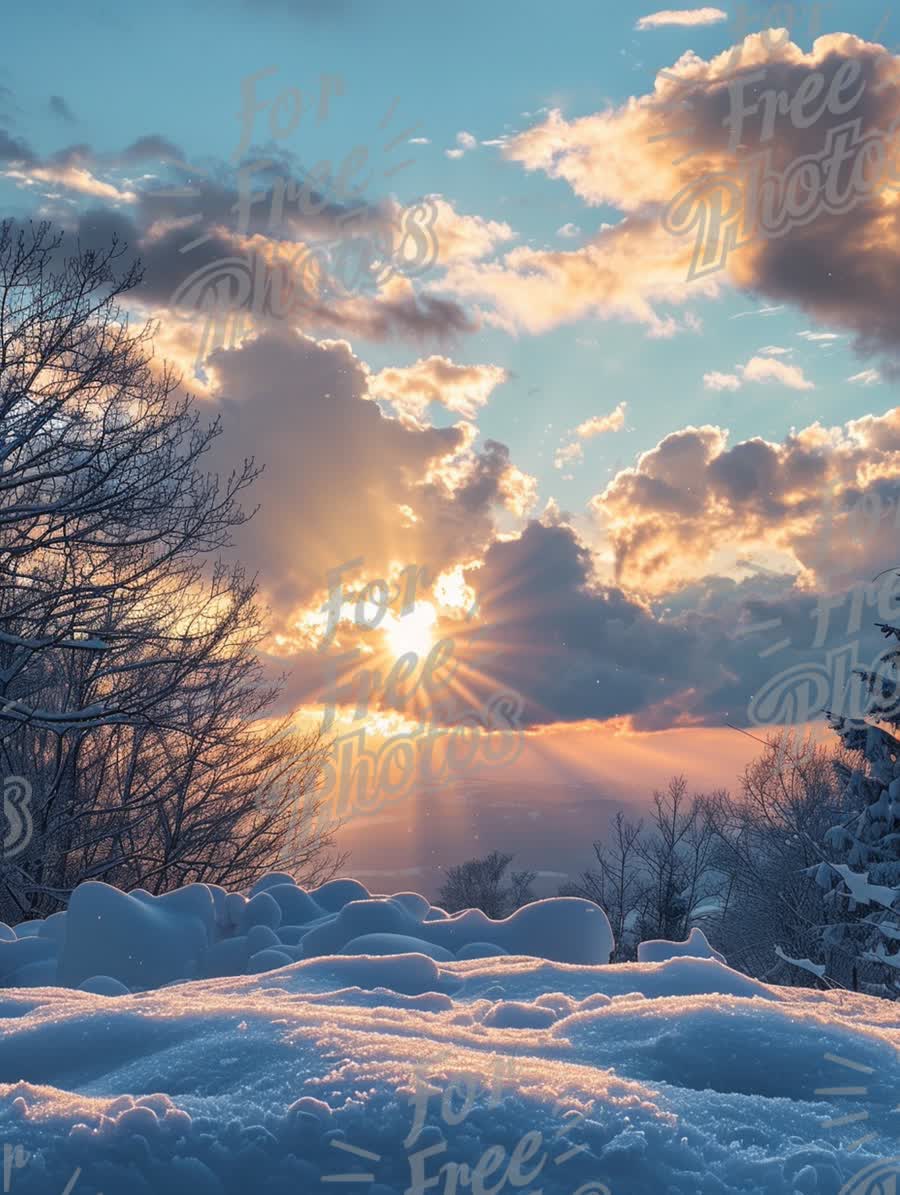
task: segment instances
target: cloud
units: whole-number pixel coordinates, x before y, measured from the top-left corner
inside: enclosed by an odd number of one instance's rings
[[[476,138],[471,134],[465,131],[458,132],[456,138],[457,143],[456,147],[445,150],[445,154],[448,158],[455,159],[463,157],[465,153],[475,148],[478,143]]]
[[[627,403],[623,401],[619,403],[613,411],[603,416],[592,416],[567,433],[567,437],[577,437],[570,442],[561,444],[554,456],[554,464],[556,468],[561,469],[582,461],[584,457],[583,446],[577,441],[590,439],[596,436],[621,430],[624,426]]]
[[[851,383],[867,386],[879,383],[882,381],[880,372],[873,368],[869,368],[850,376],[847,380]]]
[[[402,419],[422,425],[430,403],[436,403],[468,419],[475,419],[480,409],[486,405],[494,389],[510,377],[506,370],[496,365],[460,365],[440,355],[433,355],[407,367],[389,367],[372,376],[369,385],[370,393],[375,397],[389,402]]]
[[[741,380],[736,374],[729,374],[717,371],[711,371],[703,375],[703,380],[704,388],[714,391],[722,391],[724,390],[735,391],[739,389],[741,385]]]
[[[461,568],[461,577],[478,593],[478,623],[440,621],[436,633],[452,637],[454,658],[459,660],[457,696],[466,711],[482,707],[498,692],[523,702],[517,718],[532,729],[557,723],[617,719],[651,730],[676,725],[721,724],[725,701],[734,711],[737,686],[733,670],[746,655],[752,663],[760,644],[752,636],[736,642],[733,633],[746,606],[767,598],[798,619],[785,595],[791,579],[779,578],[779,586],[765,579],[741,586],[713,579],[705,594],[691,595],[694,604],[707,603],[702,619],[674,604],[667,614],[597,579],[590,550],[567,523],[531,520],[518,534],[492,540],[477,563]],[[322,687],[323,655],[301,647],[285,661],[292,667],[292,696],[307,700]],[[358,594],[362,582],[378,575],[367,559],[363,572],[348,571],[345,589]],[[379,712],[402,707],[379,684],[370,702]],[[365,642],[371,653],[373,642],[348,626],[340,645],[342,652]],[[340,673],[348,713],[353,711],[352,697],[360,693],[349,685],[354,669]],[[758,660],[744,674],[764,677],[767,663]],[[453,721],[452,710],[434,721]],[[806,600],[806,627],[811,599]]]
[[[496,514],[506,508],[524,514],[534,490],[494,440],[475,450],[473,429],[412,426],[386,416],[370,396],[387,385],[389,371],[372,374],[343,341],[319,342],[287,333],[260,336],[237,349],[213,354],[211,410],[221,415],[223,431],[214,449],[216,468],[248,454],[267,464],[253,495],[262,503],[258,516],[238,532],[237,554],[259,576],[279,637],[268,664],[289,670],[288,699],[310,703],[322,698],[324,656],[301,630],[307,613],[322,606],[328,571],[360,556],[359,582],[395,575],[399,566],[423,564],[433,576],[455,566],[478,595],[480,639],[467,624],[450,627],[462,665],[466,707],[475,708],[499,690],[517,691],[525,699],[524,724],[534,727],[561,721],[624,718],[641,728],[719,723],[742,697],[733,669],[744,666],[742,677],[764,680],[769,664],[758,661],[759,635],[735,641],[734,630],[747,604],[764,600],[790,624],[809,630],[813,598],[793,591],[792,577],[741,583],[705,579],[703,595],[675,594],[666,613],[599,577],[596,559],[558,510],[516,534],[498,535]],[[900,494],[900,409],[893,418],[859,420],[840,435],[813,428],[781,446],[752,441],[729,449],[724,434],[713,429],[683,429],[680,449],[665,441],[654,464],[642,458],[637,473],[667,483],[669,499],[654,506],[668,535],[697,536],[703,552],[733,538],[746,548],[754,517],[762,538],[780,535],[802,552],[820,512],[818,486],[829,478],[843,486],[840,502],[849,502],[857,478],[896,462],[895,479],[883,475],[880,492]],[[638,523],[651,517],[651,495],[637,490],[626,498],[620,473],[604,510],[614,542],[623,530],[616,518],[627,507]],[[445,371],[451,387],[468,367],[426,359],[396,377],[411,385],[416,373],[433,385]],[[851,541],[842,506],[836,529],[838,550]],[[346,633],[335,650],[364,646],[361,634]],[[372,704],[383,711],[393,707],[382,691]]]
[[[139,137],[122,151],[112,157],[123,165],[131,165],[151,161],[166,163],[172,163],[189,171],[182,152],[174,143],[156,133]]]
[[[666,596],[665,602],[648,603],[598,578],[590,550],[569,525],[559,518],[529,522],[520,534],[494,539],[479,561],[461,569],[462,579],[478,593],[478,623],[439,623],[437,634],[452,636],[454,657],[460,661],[457,692],[465,711],[479,708],[500,691],[522,701],[518,719],[532,730],[562,722],[614,721],[619,729],[659,730],[671,727],[751,723],[750,702],[786,669],[800,670],[811,683],[809,717],[818,713],[815,702],[841,705],[815,688],[818,669],[810,662],[846,648],[846,625],[856,598],[844,588],[824,603],[789,574],[747,564],[750,575],[738,581],[714,575]],[[322,655],[311,651],[292,656],[295,692],[308,691],[314,677],[322,672]],[[865,625],[858,636],[860,664],[869,664],[881,646],[876,629]],[[380,711],[399,708],[380,688],[371,703]],[[342,651],[358,644],[363,637],[349,629],[341,642]],[[359,684],[345,690],[345,702],[359,694]],[[451,710],[434,721],[455,721]],[[362,578],[371,580],[376,574],[367,568]]]
[[[849,597],[834,602],[831,617],[825,620],[814,593],[800,589],[791,575],[761,572],[738,581],[712,576],[661,603],[650,604],[597,577],[591,552],[569,525],[531,521],[519,536],[493,543],[471,576],[479,595],[479,610],[489,630],[467,682],[482,700],[493,688],[509,688],[524,697],[524,724],[535,727],[562,721],[613,720],[640,730],[733,723],[747,725],[750,700],[785,667],[805,665],[810,677],[811,644],[819,631],[824,631],[822,652],[845,643]],[[862,661],[870,662],[879,646],[877,630],[868,626],[859,637]]]
[[[113,184],[105,182],[86,169],[74,166],[33,165],[20,168],[11,166],[1,172],[4,176],[20,184],[28,186],[37,183],[43,183],[54,188],[58,187],[86,196],[123,203],[135,203],[137,196],[133,190],[120,190]]]
[[[518,537],[495,541],[486,551],[481,566],[471,574],[478,593],[480,617],[488,628],[480,655],[473,658],[477,672],[466,678],[477,701],[486,699],[493,690],[508,688],[521,694],[525,701],[524,719],[527,726],[592,718],[603,719],[638,714],[657,700],[692,686],[715,685],[725,679],[718,663],[705,656],[701,638],[693,628],[666,625],[645,605],[627,596],[619,587],[597,584],[589,551],[568,525],[547,526],[532,520]]]
[[[814,390],[814,384],[804,376],[801,368],[768,356],[754,356],[740,368],[744,381],[764,383],[775,382],[797,390]]]
[[[559,470],[583,460],[584,453],[582,445],[575,441],[561,446],[556,451],[554,457],[554,466]]]
[[[622,470],[589,504],[613,551],[618,582],[641,590],[668,591],[717,571],[738,575],[737,560],[755,550],[785,571],[801,576],[807,586],[824,583],[835,575],[870,577],[894,562],[892,536],[879,532],[863,538],[859,533],[860,502],[876,502],[880,511],[895,510],[900,493],[900,407],[879,416],[869,415],[830,430],[815,422],[775,443],[756,437],[728,446],[728,431],[713,425],[686,427],[667,436],[629,468]]]
[[[232,350],[220,349],[210,357],[211,387],[204,405],[222,418],[222,433],[215,447],[215,464],[223,470],[248,455],[266,465],[252,492],[262,510],[236,537],[236,553],[250,571],[258,573],[279,630],[290,637],[292,617],[324,589],[327,572],[347,560],[364,556],[368,577],[388,576],[393,562],[425,565],[434,576],[458,562],[476,558],[494,536],[494,513],[503,509],[519,511],[528,504],[530,479],[513,466],[507,447],[491,439],[476,449],[474,428],[463,424],[449,428],[417,427],[386,415],[370,395],[371,372],[343,340],[319,341],[283,329],[258,335]]]
[[[557,235],[564,238],[574,238],[581,234],[581,229],[573,223],[569,222],[557,229]]]
[[[299,189],[291,162],[258,173],[256,200],[249,209],[245,234],[236,228],[235,206],[241,198],[233,169],[194,175],[176,146],[151,134],[104,160],[119,168],[151,160],[166,165],[168,180],[147,173],[125,193],[99,179],[79,163],[95,159],[81,146],[43,162],[36,161],[26,146],[11,139],[0,140],[0,160],[6,158],[11,173],[33,186],[36,178],[62,180],[103,204],[62,214],[61,227],[87,247],[107,247],[114,235],[127,250],[121,264],[140,256],[144,280],[132,296],[145,310],[193,326],[198,346],[211,320],[201,312],[201,300],[217,284],[235,298],[234,314],[243,314],[245,329],[279,319],[283,311],[293,323],[318,334],[447,343],[478,328],[478,319],[452,298],[430,292],[425,281],[395,276],[357,286],[353,274],[359,246],[384,245],[403,213],[394,199],[368,205],[355,204],[353,234],[346,230],[347,207],[311,193],[305,209],[285,207],[283,226],[272,231],[269,227],[274,188],[288,179]],[[457,213],[449,202],[436,197],[432,208],[443,239],[444,259],[464,261],[490,252],[495,244],[514,235],[508,225]],[[321,244],[327,245],[329,269],[346,255],[348,286],[337,280],[324,289],[317,265]]]
[[[814,389],[814,384],[805,377],[801,368],[781,360],[778,355],[790,351],[769,346],[768,350],[762,350],[742,365],[737,365],[735,374],[713,371],[703,374],[704,389],[715,391],[736,391],[749,381],[763,384],[776,383],[798,390],[807,390]]]
[[[836,659],[870,668],[882,651],[882,639],[870,620],[855,621],[852,612],[860,597],[860,588],[852,583],[825,596],[803,588],[791,577],[762,569],[739,582],[713,576],[667,600],[667,617],[675,627],[695,629],[718,670],[710,670],[710,681],[687,687],[673,698],[666,695],[631,719],[634,728],[653,730],[679,724],[752,726],[758,737],[785,728],[784,705],[775,710],[779,692],[790,705],[797,724],[821,719],[823,707],[847,711],[848,698],[862,690],[855,679],[846,684]],[[874,606],[896,609],[889,583],[873,600],[872,619],[876,617]],[[769,692],[768,706],[758,703]]]
[[[659,282],[663,257],[649,232],[662,216],[688,230],[670,238],[669,303],[687,303],[689,292],[676,293],[686,251],[692,259],[707,229],[715,228],[718,242],[704,246],[714,265],[721,262],[725,246],[761,216],[761,207],[743,210],[742,204],[760,204],[770,188],[744,186],[750,158],[766,150],[771,169],[781,172],[797,161],[818,156],[839,126],[858,120],[861,134],[892,128],[900,119],[900,69],[883,47],[842,32],[818,37],[808,53],[789,40],[755,34],[707,61],[690,50],[656,79],[652,90],[595,113],[567,120],[556,108],[538,123],[507,140],[503,154],[526,169],[565,181],[588,206],[612,205],[624,213],[630,229],[630,288],[663,321],[657,288],[639,286],[645,263]],[[853,334],[856,352],[900,359],[900,192],[886,188],[860,197],[844,211],[819,211],[815,218],[769,239],[759,238],[726,253],[723,268],[695,278],[695,298],[714,296],[698,284],[717,278],[764,299],[763,313],[791,304],[823,324]],[[528,272],[519,280],[535,305],[569,315],[583,307],[566,302],[574,269],[589,277],[601,242],[564,270],[557,268],[555,293],[533,286]],[[770,130],[763,119],[772,106],[759,101],[761,92],[808,98],[811,92],[825,97],[836,86],[840,98],[815,119],[796,121],[777,115]],[[628,319],[627,309],[615,300],[622,287],[593,286],[597,305]],[[729,196],[718,221],[703,216],[714,199],[710,179],[721,180]],[[855,155],[848,149],[833,178],[846,191]],[[740,63],[743,103],[734,93],[735,64]],[[545,264],[539,259],[530,273],[543,274]],[[861,165],[872,172],[872,154]]]
[[[695,27],[719,23],[727,19],[727,13],[720,9],[712,7],[705,7],[697,9],[673,10],[662,10],[640,18],[634,28],[639,31],[670,26],[685,27]]]
[[[722,428],[683,428],[620,473],[591,506],[618,561],[618,581],[604,581],[600,561],[554,504],[517,534],[497,531],[503,510],[524,518],[535,497],[534,481],[515,467],[505,446],[490,439],[479,449],[471,423],[440,430],[391,418],[371,398],[389,392],[390,370],[371,372],[344,341],[318,341],[284,330],[259,336],[212,356],[209,409],[223,419],[211,466],[221,469],[249,454],[267,465],[252,496],[262,504],[258,516],[237,532],[236,553],[259,578],[275,622],[270,667],[290,670],[289,701],[319,702],[327,676],[306,620],[324,601],[327,572],[361,556],[357,583],[392,576],[409,564],[425,565],[432,577],[454,568],[478,596],[480,637],[466,624],[450,627],[461,664],[466,708],[475,708],[499,690],[515,691],[525,698],[524,723],[534,727],[561,721],[626,719],[639,728],[745,722],[748,696],[787,661],[760,657],[777,632],[752,629],[778,622],[777,637],[793,636],[788,660],[797,660],[815,628],[815,595],[803,577],[818,578],[826,538],[832,564],[855,576],[873,576],[891,545],[884,536],[860,536],[854,513],[863,498],[893,512],[900,497],[900,409],[827,430],[816,423],[776,444],[754,438],[731,446]],[[447,381],[443,406],[484,393],[498,368],[426,358],[392,375],[396,391],[423,394]],[[715,575],[717,566],[758,551],[786,567],[737,580]],[[349,631],[335,651],[372,645],[371,637]],[[627,591],[624,584],[666,594],[664,607]],[[383,710],[393,707],[382,691],[373,704]],[[830,630],[840,636],[840,616]]]
[[[785,347],[773,345],[767,345],[758,350],[758,355],[771,356],[784,356],[792,354],[793,349]]]
[[[39,184],[71,191],[77,194],[118,203],[135,203],[137,196],[134,190],[100,178],[94,169],[95,164],[86,146],[72,146],[42,161],[24,140],[12,137],[0,129],[0,161],[4,166],[0,173],[23,187],[35,187]]]
[[[593,416],[578,426],[575,433],[582,439],[588,439],[598,435],[621,430],[624,426],[627,403],[623,401],[619,403],[613,411],[603,416]]]
[[[757,309],[738,313],[729,317],[732,320],[741,318],[745,318],[749,316],[762,316],[764,317],[772,315],[785,309],[783,304],[781,305],[764,307]]]
[[[4,130],[0,128],[0,162],[11,162],[21,166],[30,164],[37,161],[35,154],[23,140],[11,136]]]
[[[404,210],[393,197],[376,202],[336,201],[316,191],[316,174],[310,175],[292,153],[278,149],[255,150],[242,188],[238,169],[220,164],[194,168],[177,145],[157,134],[142,135],[122,150],[100,154],[85,145],[74,145],[42,159],[24,142],[0,132],[0,168],[23,188],[66,190],[77,199],[93,200],[93,206],[70,202],[53,214],[63,232],[90,248],[107,248],[113,235],[124,248],[120,267],[140,257],[144,278],[129,300],[147,314],[182,323],[181,333],[166,335],[179,349],[179,364],[194,369],[186,332],[194,330],[194,360],[212,346],[213,319],[200,309],[217,288],[235,301],[219,318],[219,343],[284,319],[314,334],[447,345],[478,328],[481,320],[452,297],[435,293],[427,286],[447,263],[479,259],[516,235],[508,224],[457,212],[452,204],[438,196]],[[432,259],[428,276],[367,277],[365,256],[397,243],[397,227]],[[319,262],[324,259],[329,273],[323,286]],[[346,286],[334,271],[345,263]],[[239,227],[239,209],[244,208],[243,227]]]
[[[830,332],[815,332],[807,330],[796,333],[799,337],[814,343],[829,344],[841,338],[838,334]]]
[[[515,238],[516,234],[510,225],[504,222],[485,219],[475,215],[460,213],[446,200],[436,196],[429,199],[436,209],[433,231],[437,246],[437,262],[445,267],[451,263],[473,261],[488,256],[504,243]]]
[[[652,337],[669,337],[692,326],[687,314],[682,321],[660,309],[660,305],[684,305],[690,301],[719,293],[719,279],[702,280],[699,285],[685,281],[689,258],[660,226],[657,213],[631,216],[601,230],[589,241],[574,251],[538,250],[523,246],[511,250],[499,261],[460,263],[450,267],[440,287],[462,299],[481,301],[484,320],[511,331],[522,329],[535,334],[584,318],[618,318],[645,325]]]

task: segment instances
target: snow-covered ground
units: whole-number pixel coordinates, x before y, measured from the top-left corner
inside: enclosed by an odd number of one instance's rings
[[[584,901],[542,901],[499,923],[473,912],[450,918],[413,894],[376,899],[346,880],[306,894],[280,876],[258,884],[253,900],[196,885],[159,899],[88,884],[75,891],[68,913],[12,931],[0,928],[0,1183],[12,1195],[218,1195],[225,1192],[477,1195],[599,1195],[864,1192],[890,1195],[897,1176],[900,1010],[896,1004],[851,994],[770,987],[744,977],[711,956],[697,935],[683,949],[653,945],[639,964],[606,966],[611,940],[605,916]]]

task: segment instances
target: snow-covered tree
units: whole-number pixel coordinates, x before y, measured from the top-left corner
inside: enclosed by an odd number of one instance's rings
[[[708,805],[718,841],[713,857],[723,881],[718,889],[719,909],[713,936],[731,966],[769,982],[810,987],[809,970],[790,963],[821,953],[821,931],[834,913],[821,890],[804,873],[823,859],[823,835],[843,817],[842,786],[833,767],[841,752],[786,731],[768,738],[763,752],[744,769],[736,794],[721,793]]]
[[[272,716],[280,685],[267,679],[257,650],[265,634],[255,581],[221,556],[246,517],[239,500],[258,472],[251,460],[221,478],[205,464],[220,430],[185,393],[169,368],[152,357],[152,326],[134,332],[118,303],[140,280],[139,268],[120,270],[121,249],[85,250],[41,224],[25,227],[0,222],[0,764],[6,820],[16,832],[15,852],[0,848],[0,922],[53,913],[79,881],[95,879],[156,892],[196,880],[246,887],[275,862],[312,882],[328,878],[328,830],[315,825],[315,786],[325,753],[319,734],[300,734]],[[297,802],[307,815],[297,827]],[[18,802],[6,801],[8,781]]]
[[[857,672],[865,687],[866,701],[857,718],[829,711],[828,718],[853,762],[835,765],[844,784],[845,815],[825,835],[824,858],[812,871],[832,906],[833,921],[821,929],[822,945],[852,967],[853,986],[895,999],[900,993],[900,740],[894,733],[900,725],[898,687],[887,671],[896,669],[900,651],[893,646],[882,652],[872,671]],[[900,640],[900,627],[880,622],[878,626],[887,639]]]

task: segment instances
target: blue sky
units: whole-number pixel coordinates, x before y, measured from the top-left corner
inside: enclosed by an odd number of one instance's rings
[[[304,159],[340,158],[357,143],[379,148],[377,122],[398,95],[395,130],[415,123],[432,144],[411,147],[412,167],[392,180],[400,199],[433,191],[451,198],[460,210],[513,224],[520,243],[566,248],[556,230],[571,222],[588,238],[602,222],[621,218],[612,206],[586,207],[565,183],[503,161],[496,148],[480,146],[455,161],[444,156],[463,129],[482,142],[523,130],[543,108],[557,107],[573,118],[650,91],[655,73],[689,48],[705,58],[724,49],[749,14],[769,12],[773,5],[726,5],[730,20],[706,27],[635,30],[635,22],[654,6],[571,1],[553,13],[543,2],[460,4],[452,9],[396,1],[384,6],[350,2],[307,6],[284,0],[109,5],[91,0],[76,10],[38,2],[6,14],[7,41],[17,52],[5,62],[4,79],[15,99],[13,130],[44,155],[83,141],[100,153],[112,153],[151,131],[175,141],[197,165],[228,161],[238,141],[241,79],[272,65],[279,73],[259,85],[261,99],[293,85],[316,105],[321,74],[341,75],[346,89],[320,125],[311,110],[285,144]],[[829,424],[869,410],[873,396],[844,384],[860,368],[846,337],[828,350],[795,340],[798,332],[816,325],[788,309],[767,317],[735,317],[762,304],[738,293],[703,309],[703,367],[726,371],[772,341],[792,346],[817,391],[774,395],[769,389],[712,395],[704,391],[695,336],[649,342],[643,328],[616,320],[581,319],[533,338],[485,330],[455,350],[456,361],[497,361],[513,373],[479,422],[482,434],[504,440],[521,466],[540,478],[542,495],[579,508],[616,467],[685,423],[723,421],[737,439],[759,434],[776,438],[816,417]],[[624,400],[630,405],[622,433],[590,442],[583,467],[567,482],[552,463],[562,432]],[[878,0],[849,4],[836,1],[820,11],[823,31],[850,29],[866,37],[883,25],[883,42],[900,33],[900,20]],[[358,342],[373,367],[415,361],[419,346]],[[807,49],[815,5],[796,4],[796,41]],[[29,199],[7,184],[0,191],[8,212],[23,211]],[[50,113],[48,95],[61,95],[77,118],[71,124]]]

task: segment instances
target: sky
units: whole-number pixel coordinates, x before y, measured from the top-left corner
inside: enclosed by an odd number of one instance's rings
[[[639,811],[672,774],[685,774],[694,792],[732,786],[769,729],[823,725],[822,708],[841,706],[852,667],[868,667],[882,648],[875,621],[890,621],[900,525],[900,234],[891,131],[900,114],[900,15],[881,1],[681,7],[495,0],[446,6],[359,0],[204,0],[60,6],[38,1],[5,16],[9,54],[0,66],[0,197],[4,217],[49,220],[73,243],[104,249],[117,237],[123,266],[139,256],[144,278],[122,303],[131,321],[157,320],[156,351],[222,429],[209,464],[225,472],[247,455],[266,465],[252,495],[260,510],[237,535],[233,552],[257,575],[270,620],[265,666],[287,677],[281,708],[312,726],[334,705],[332,732],[342,736],[330,793],[343,807],[355,875],[430,889],[440,868],[497,847],[539,872],[548,888],[590,864],[591,846],[620,804]],[[425,774],[424,743],[439,761],[436,784]],[[784,215],[783,196],[791,187],[799,216]],[[378,268],[353,275],[364,251]]]

